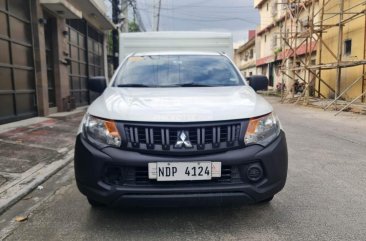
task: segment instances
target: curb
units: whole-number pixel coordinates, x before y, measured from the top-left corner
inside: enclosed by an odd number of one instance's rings
[[[63,168],[73,160],[74,154],[74,150],[69,150],[66,154],[62,159],[55,161],[50,164],[45,164],[35,171],[29,175],[20,180],[15,180],[13,184],[10,188],[5,191],[5,195],[0,198],[0,215],[6,210],[32,191],[56,173]]]

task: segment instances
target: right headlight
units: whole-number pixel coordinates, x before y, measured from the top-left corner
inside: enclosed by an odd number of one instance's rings
[[[120,135],[117,127],[115,121],[102,119],[89,115],[87,115],[85,119],[84,128],[85,133],[83,134],[90,140],[95,141],[101,144],[119,147],[121,146],[121,137]]]
[[[251,119],[248,125],[245,136],[244,141],[246,145],[253,144],[258,144],[264,146],[268,145],[270,143],[276,138],[277,138],[280,133],[281,127],[280,128],[280,123],[277,117],[274,113],[270,113],[270,114],[260,117]]]

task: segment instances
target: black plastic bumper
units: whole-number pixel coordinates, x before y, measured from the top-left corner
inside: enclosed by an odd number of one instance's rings
[[[196,205],[210,203],[236,202],[245,203],[253,203],[262,201],[278,193],[284,186],[286,181],[288,161],[287,148],[285,135],[282,131],[280,136],[266,148],[256,145],[240,149],[215,154],[195,156],[165,156],[150,155],[127,151],[109,147],[100,150],[94,147],[80,135],[77,137],[75,149],[75,173],[77,185],[80,191],[85,195],[92,199],[110,205],[164,206],[177,205]],[[112,185],[106,184],[103,180],[103,176],[105,171],[105,167],[109,165],[116,165],[130,167],[147,167],[149,162],[157,162],[159,161],[220,161],[224,165],[247,166],[253,163],[258,163],[263,167],[264,173],[264,177],[257,182],[250,182],[245,177],[245,173],[240,174],[243,178],[243,182],[230,184],[203,184],[197,185],[193,182],[186,184],[168,185],[170,186],[152,185],[148,186],[142,185]]]

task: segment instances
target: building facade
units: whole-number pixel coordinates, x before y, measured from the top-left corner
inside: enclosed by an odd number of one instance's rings
[[[243,75],[245,77],[255,75],[257,74],[256,67],[256,50],[255,46],[256,38],[256,34],[255,30],[250,30],[248,33],[248,41],[242,45],[238,46],[238,47],[235,51],[235,62],[238,67]]]
[[[258,9],[260,16],[260,24],[257,30],[257,39],[256,43],[257,55],[256,65],[258,74],[265,75],[269,78],[269,86],[277,89],[279,84],[283,83],[289,88],[294,85],[294,81],[301,82],[304,77],[305,72],[301,70],[295,71],[290,71],[291,73],[283,74],[283,68],[294,64],[287,60],[291,58],[291,47],[295,50],[298,57],[295,64],[301,65],[300,64],[306,61],[304,58],[311,50],[312,54],[312,61],[315,65],[316,57],[316,47],[306,48],[305,44],[297,43],[292,40],[295,33],[300,33],[303,29],[308,17],[307,13],[304,11],[297,19],[289,17],[289,8],[291,1],[289,0],[254,0],[254,5],[256,9]],[[296,22],[299,18],[301,23]]]
[[[349,89],[341,96],[343,100],[351,101],[366,91],[366,77],[363,76],[366,71],[365,65],[357,63],[366,60],[366,43],[365,39],[366,33],[366,27],[365,23],[366,19],[364,1],[360,0],[343,0],[343,11],[341,11],[341,1],[332,1],[324,6],[324,16],[334,16],[325,18],[324,17],[323,26],[336,26],[325,30],[322,37],[324,45],[317,59],[321,60],[321,64],[333,64],[338,61],[333,56],[338,55],[339,41],[342,41],[342,45],[341,62],[349,66],[346,68],[342,68],[340,81],[339,92],[343,92],[344,90]],[[318,82],[317,87],[322,96],[329,98],[334,98],[334,90],[336,89],[337,69],[335,68],[321,70],[321,76],[325,83]],[[343,12],[343,19],[344,23],[342,36],[339,36],[339,28],[337,25],[339,22],[341,12]],[[358,98],[357,102],[361,101],[366,102],[366,98]],[[332,52],[328,51],[328,47]]]
[[[64,111],[68,111],[79,106],[88,105],[93,97],[87,89],[86,83],[87,79],[93,76],[105,76],[107,63],[106,59],[107,31],[115,27],[107,16],[107,7],[100,0],[26,0],[0,0],[0,107],[0,124],[37,116],[46,116],[51,113]]]

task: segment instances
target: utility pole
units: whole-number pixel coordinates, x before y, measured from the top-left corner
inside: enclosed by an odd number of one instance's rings
[[[128,32],[128,0],[111,0],[112,2],[112,17],[113,23],[117,26],[122,26],[115,29],[114,29],[112,33],[113,47],[113,65],[115,71],[118,68],[119,64],[119,37],[120,31],[124,32]]]
[[[119,63],[119,30],[117,27],[115,30],[114,28],[112,32],[113,50],[113,65],[115,71],[118,67]],[[118,25],[120,21],[120,0],[112,0],[112,19],[114,24],[118,26]]]
[[[154,4],[153,19],[153,31],[159,31],[160,20],[160,16],[161,6],[162,0],[154,0]]]
[[[129,32],[129,27],[128,16],[128,12],[129,0],[121,0],[121,9],[123,16],[123,22],[121,31],[124,32]]]

